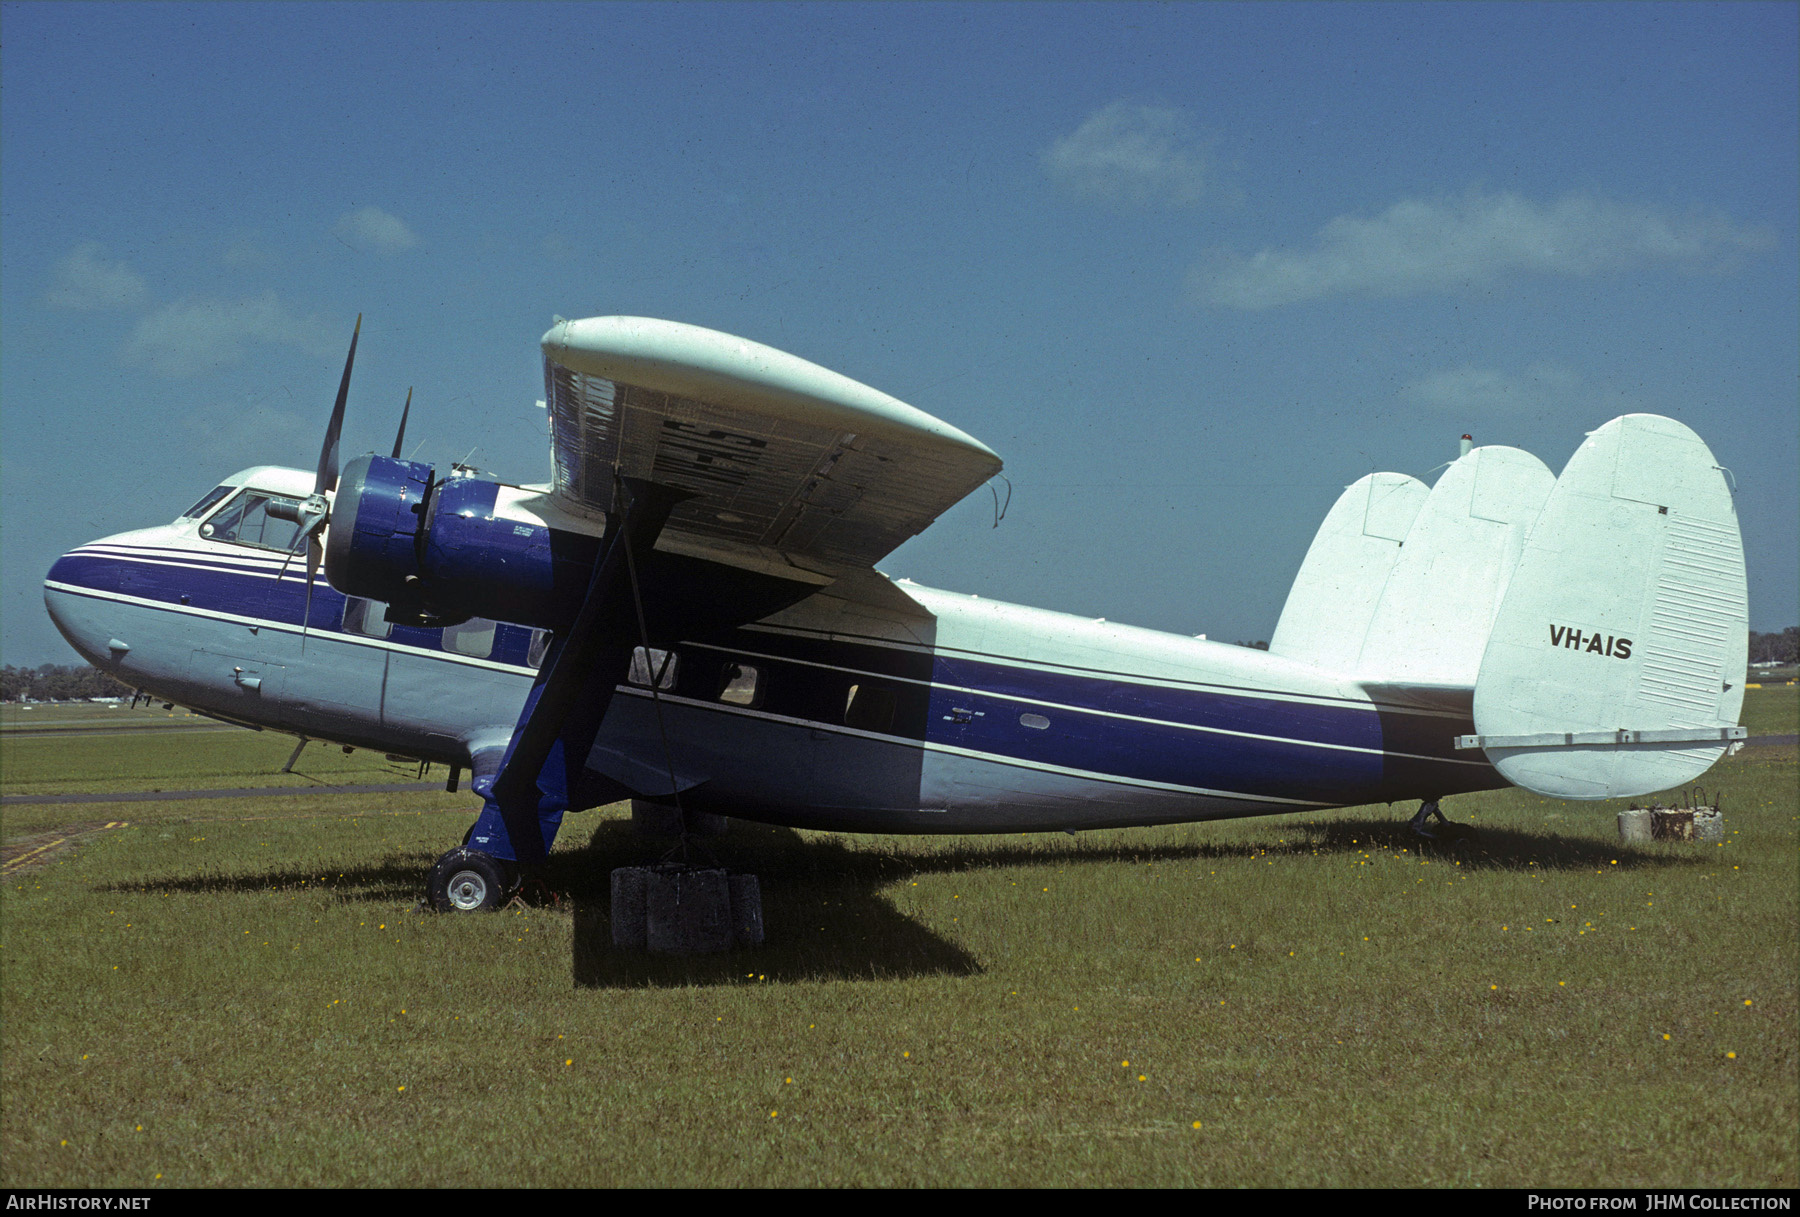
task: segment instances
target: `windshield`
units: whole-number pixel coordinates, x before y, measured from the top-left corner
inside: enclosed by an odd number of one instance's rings
[[[220,485],[209,492],[179,517],[181,519],[192,519],[201,517],[235,488],[229,485]]]
[[[282,502],[298,509],[299,500],[246,488],[236,496],[209,521],[201,526],[200,535],[215,541],[224,541],[287,552],[297,552],[305,538],[297,521],[273,517],[267,512],[271,502]]]

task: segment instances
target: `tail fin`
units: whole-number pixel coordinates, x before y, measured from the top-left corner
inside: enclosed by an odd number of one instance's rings
[[[1473,703],[1476,732],[1458,745],[1479,748],[1512,783],[1555,797],[1591,799],[1635,796],[1680,785],[1701,775],[1743,731],[1738,726],[1747,656],[1746,578],[1737,516],[1724,473],[1703,441],[1679,422],[1653,415],[1627,415],[1592,432],[1556,481],[1511,579],[1479,667]]]
[[[1465,713],[1490,630],[1528,534],[1555,480],[1543,463],[1519,449],[1486,446],[1467,453],[1451,465],[1430,491],[1418,480],[1398,474],[1372,474],[1348,488],[1321,525],[1293,587],[1270,645],[1271,652],[1383,686],[1427,686],[1460,689]]]
[[[1355,671],[1359,680],[1370,683],[1473,689],[1492,627],[1531,531],[1556,480],[1537,457],[1516,448],[1491,446],[1474,449],[1450,465],[1432,489],[1407,535],[1366,632]]]
[[[1269,645],[1270,653],[1346,674],[1354,668],[1383,589],[1399,557],[1402,543],[1429,494],[1426,486],[1416,479],[1397,473],[1374,473],[1361,478],[1342,493],[1320,526],[1294,582]]]

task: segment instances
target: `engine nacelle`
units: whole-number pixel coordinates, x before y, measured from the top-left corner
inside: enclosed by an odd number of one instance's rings
[[[584,597],[601,546],[598,534],[551,526],[542,516],[519,504],[524,494],[491,478],[456,471],[440,480],[431,465],[372,455],[352,460],[343,471],[332,510],[325,555],[325,574],[332,587],[346,595],[388,602],[392,618],[440,625],[478,617],[558,630],[572,622]]]

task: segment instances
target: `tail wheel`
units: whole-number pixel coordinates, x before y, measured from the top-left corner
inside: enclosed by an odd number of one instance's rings
[[[430,904],[440,912],[471,912],[497,909],[506,901],[515,885],[510,864],[485,853],[459,848],[447,853],[438,861],[431,874],[427,893]]]

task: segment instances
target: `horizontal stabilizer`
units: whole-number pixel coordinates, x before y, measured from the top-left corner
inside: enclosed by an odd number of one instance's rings
[[[1555,482],[1504,596],[1477,678],[1473,705],[1476,732],[1489,759],[1509,781],[1548,796],[1583,799],[1630,797],[1674,787],[1696,779],[1727,750],[1741,707],[1747,652],[1746,580],[1739,528],[1727,479],[1704,441],[1679,422],[1653,415],[1627,415],[1592,432]]]
[[[1685,742],[1740,741],[1748,738],[1748,729],[1741,726],[1714,728],[1681,728],[1657,730],[1630,730],[1548,733],[1506,736],[1465,735],[1456,737],[1455,748],[1462,749],[1566,747],[1580,745],[1610,745],[1659,744]]]

